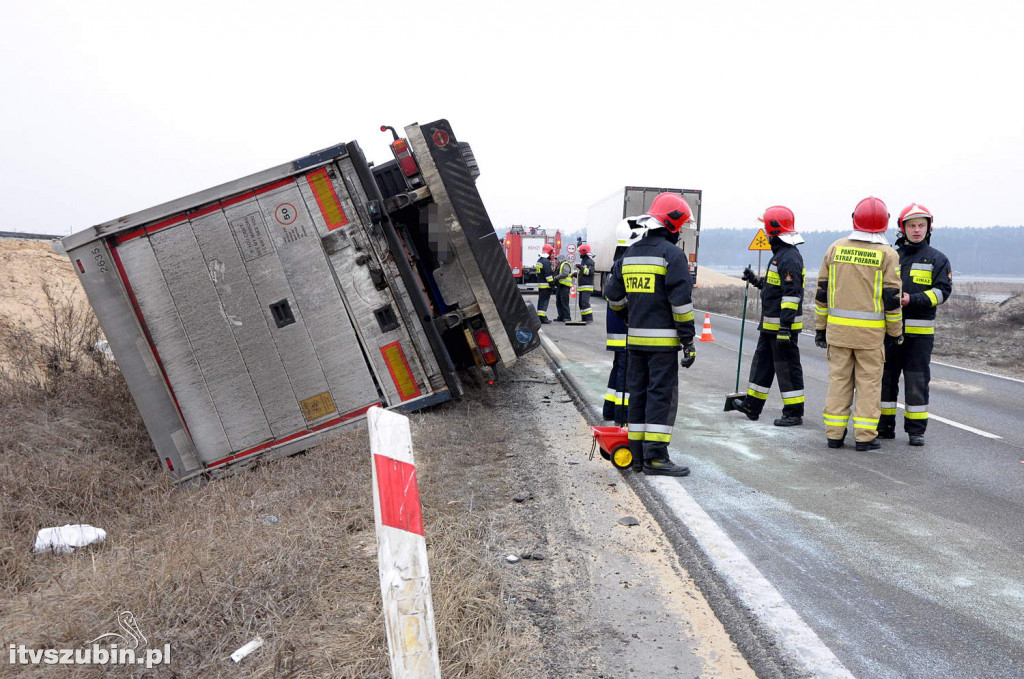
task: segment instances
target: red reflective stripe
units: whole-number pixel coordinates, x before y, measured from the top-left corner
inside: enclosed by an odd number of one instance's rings
[[[222,206],[226,207],[240,203],[255,197],[255,193],[253,191],[249,191],[221,201]]]
[[[420,500],[416,476],[415,466],[381,455],[374,455],[380,508],[382,525],[408,531],[423,536],[423,525]]]
[[[185,222],[188,218],[183,214],[168,218],[145,227],[146,235],[151,234],[159,230]]]
[[[114,245],[118,245],[138,237],[145,235],[145,230],[141,227],[117,234],[112,239]]]
[[[195,211],[191,212],[187,215],[189,219],[192,219],[200,217],[222,209],[222,205],[218,202]]]
[[[381,403],[376,402],[356,410],[348,413],[341,416],[340,421],[344,422],[366,414],[369,409],[376,406],[381,406]]]
[[[286,178],[256,189],[254,191],[255,195],[260,195],[290,184],[294,184],[294,178]]]

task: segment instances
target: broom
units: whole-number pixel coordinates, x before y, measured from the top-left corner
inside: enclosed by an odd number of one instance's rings
[[[738,355],[735,392],[727,395],[725,402],[724,411],[727,412],[735,410],[733,403],[733,399],[745,397],[745,392],[739,391],[740,378],[742,362],[742,350],[745,327],[745,322],[748,300],[748,291],[751,284],[747,281],[744,289],[743,306],[741,320]]]

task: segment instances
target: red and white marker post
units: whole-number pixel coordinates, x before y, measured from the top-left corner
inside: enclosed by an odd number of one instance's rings
[[[374,503],[380,580],[392,675],[396,679],[415,678],[440,678],[440,671],[427,555],[408,417],[373,406],[367,415],[373,465]]]

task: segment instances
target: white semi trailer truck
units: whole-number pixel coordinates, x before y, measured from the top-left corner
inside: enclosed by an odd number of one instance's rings
[[[628,217],[640,216],[647,211],[658,194],[668,192],[680,194],[686,199],[693,212],[693,223],[682,230],[678,245],[688,254],[692,278],[697,282],[697,258],[701,212],[701,190],[627,186],[591,206],[588,211],[587,224],[587,241],[595,252],[595,291],[603,290],[604,281],[611,270],[612,264],[621,254],[624,244],[618,241],[617,232],[619,225]]]

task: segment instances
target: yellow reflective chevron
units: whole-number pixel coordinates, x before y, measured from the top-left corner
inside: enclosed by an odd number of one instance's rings
[[[775,271],[769,270],[766,275],[766,282],[773,285],[781,285],[781,280],[779,274]]]
[[[653,346],[674,347],[681,346],[678,337],[639,337],[630,335],[627,339],[628,346]]]

